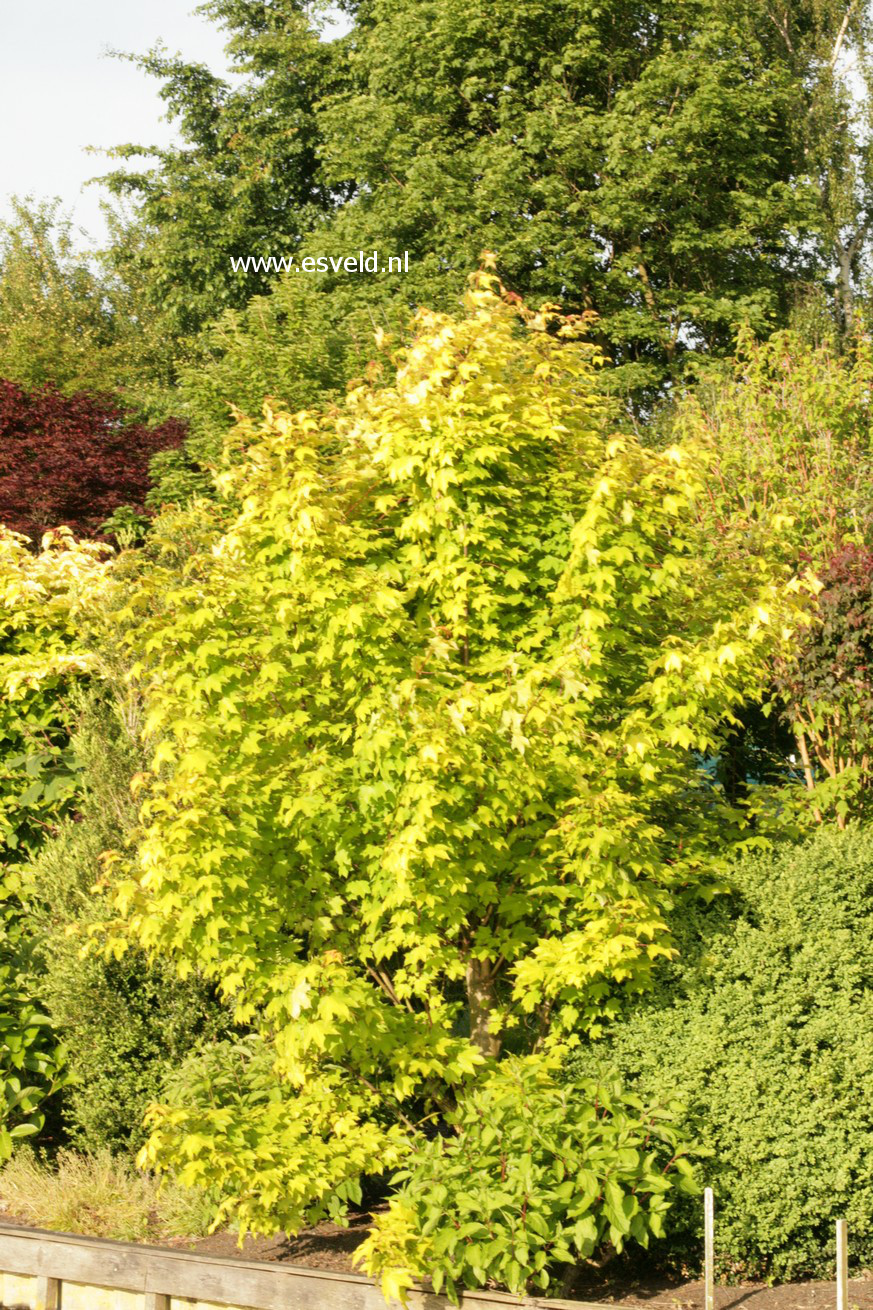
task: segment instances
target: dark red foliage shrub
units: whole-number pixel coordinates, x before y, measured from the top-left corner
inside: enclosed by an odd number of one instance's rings
[[[842,705],[844,726],[852,725],[866,736],[873,733],[873,551],[859,545],[846,544],[817,573],[823,587],[816,600],[814,626],[798,638],[796,657],[782,690],[790,692],[793,700],[807,704],[813,713],[815,708]]]
[[[852,783],[851,806],[844,794],[837,814],[841,821],[870,794],[873,783],[873,551],[863,546],[847,543],[817,572],[823,587],[816,600],[813,626],[797,636],[794,652],[777,671],[776,684],[795,735],[808,785],[825,780],[845,779]]]
[[[116,508],[127,504],[141,514],[149,487],[148,470],[150,458],[157,452],[180,445],[185,433],[185,424],[173,418],[153,428],[132,421],[111,398],[85,394],[65,395],[48,386],[27,393],[10,381],[0,380],[0,524],[31,537],[36,544],[46,530],[66,524],[78,536],[100,536],[100,527]]]

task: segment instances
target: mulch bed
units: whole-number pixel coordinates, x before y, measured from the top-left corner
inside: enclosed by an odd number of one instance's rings
[[[360,1269],[354,1267],[351,1260],[352,1253],[365,1238],[369,1229],[369,1215],[351,1216],[348,1229],[326,1221],[293,1237],[278,1235],[270,1238],[247,1236],[241,1248],[236,1233],[222,1231],[188,1242],[181,1241],[172,1245],[189,1249],[199,1254],[286,1263],[318,1270],[346,1273],[361,1273]]]
[[[575,1299],[624,1307],[646,1307],[652,1310],[704,1310],[704,1286],[700,1279],[660,1270],[643,1252],[638,1256],[616,1261],[600,1272],[586,1267],[578,1269],[568,1296]],[[714,1288],[716,1310],[731,1310],[741,1307],[745,1310],[836,1310],[836,1287],[834,1282],[809,1280],[772,1286],[762,1282],[746,1281]],[[873,1310],[873,1273],[864,1270],[862,1276],[849,1282],[849,1310]]]
[[[664,1272],[644,1256],[614,1261],[602,1271],[580,1266],[566,1294],[567,1298],[622,1307],[646,1307],[652,1310],[703,1310],[704,1287],[700,1280]],[[192,1244],[192,1249],[202,1253],[291,1263],[304,1267],[342,1272],[357,1272],[350,1257],[368,1231],[368,1215],[353,1217],[347,1230],[327,1221],[294,1237],[248,1238],[241,1250],[232,1233],[217,1233]],[[836,1310],[836,1291],[834,1282],[809,1281],[771,1286],[756,1281],[715,1288],[716,1310]],[[849,1310],[873,1310],[873,1272],[865,1271],[863,1276],[849,1281]]]

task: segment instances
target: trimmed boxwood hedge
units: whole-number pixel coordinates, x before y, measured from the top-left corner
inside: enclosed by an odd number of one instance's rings
[[[638,999],[605,1037],[574,1055],[566,1072],[571,1078],[610,1068],[646,1099],[675,1095],[686,1104],[690,1126],[711,1154],[701,1165],[702,1181],[713,1186],[716,1200],[716,1249],[722,1273],[731,1276],[755,1274],[778,1279],[833,1275],[835,1219],[848,1219],[852,1263],[873,1266],[873,831],[857,828],[842,833],[825,827],[805,844],[744,859],[732,872],[735,894],[702,911],[683,945],[681,961],[669,968],[657,991],[642,1004]],[[673,1253],[693,1256],[700,1252],[701,1206],[697,1203],[673,1214]]]

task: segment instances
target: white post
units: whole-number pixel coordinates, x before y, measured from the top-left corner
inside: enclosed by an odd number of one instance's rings
[[[705,1248],[705,1278],[704,1282],[705,1298],[705,1305],[704,1310],[714,1310],[714,1205],[712,1188],[706,1187],[704,1194]],[[841,1309],[848,1310],[848,1306]]]
[[[848,1310],[848,1259],[847,1222],[844,1218],[836,1222],[836,1274],[837,1310]]]

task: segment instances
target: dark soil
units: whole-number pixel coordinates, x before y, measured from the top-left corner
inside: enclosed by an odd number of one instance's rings
[[[581,1266],[564,1294],[567,1298],[621,1307],[645,1307],[654,1310],[703,1310],[704,1292],[702,1281],[676,1273],[666,1273],[644,1256],[633,1259],[614,1261],[601,1271]],[[368,1233],[368,1216],[353,1217],[347,1230],[327,1221],[294,1237],[248,1238],[241,1250],[233,1233],[216,1233],[191,1245],[199,1253],[283,1262],[310,1268],[352,1273],[357,1271],[351,1263],[351,1254]],[[759,1282],[747,1282],[715,1288],[715,1310],[836,1310],[836,1290],[834,1282],[810,1281],[772,1286]],[[873,1272],[867,1271],[849,1282],[849,1310],[873,1310]]]
[[[293,1237],[279,1235],[269,1238],[247,1236],[241,1248],[236,1233],[221,1231],[190,1242],[180,1241],[172,1245],[195,1251],[199,1254],[287,1263],[307,1268],[346,1273],[361,1273],[352,1264],[351,1255],[366,1236],[369,1229],[369,1215],[350,1216],[348,1229],[326,1221]]]
[[[352,1216],[348,1229],[326,1221],[296,1236],[248,1237],[240,1248],[236,1235],[225,1230],[201,1239],[168,1241],[165,1245],[219,1257],[287,1263],[311,1269],[345,1273],[357,1273],[350,1256],[367,1234],[369,1215]],[[652,1310],[703,1310],[704,1290],[701,1280],[664,1271],[642,1254],[632,1259],[617,1259],[601,1270],[580,1266],[563,1295],[571,1299],[611,1306]],[[834,1282],[807,1281],[773,1286],[756,1281],[715,1287],[716,1310],[822,1310],[836,1310],[836,1290]],[[865,1270],[849,1281],[849,1310],[873,1310],[873,1271]],[[0,1222],[28,1228],[13,1215],[0,1213]]]
[[[654,1310],[703,1310],[704,1292],[702,1281],[676,1273],[665,1273],[645,1258],[615,1262],[600,1271],[581,1266],[564,1295],[570,1299],[624,1307],[645,1307]],[[193,1244],[193,1249],[201,1253],[285,1262],[304,1267],[352,1273],[351,1254],[368,1233],[367,1216],[353,1217],[347,1230],[326,1222],[295,1237],[247,1239],[241,1251],[233,1234],[220,1232]],[[836,1290],[834,1282],[811,1281],[771,1286],[756,1281],[715,1288],[715,1310],[836,1310]],[[865,1270],[862,1276],[849,1281],[849,1310],[873,1310],[873,1272]]]
[[[704,1285],[697,1277],[663,1271],[642,1253],[636,1258],[614,1262],[601,1271],[582,1266],[578,1269],[566,1295],[572,1299],[624,1307],[649,1307],[653,1310],[704,1310]],[[834,1282],[810,1280],[773,1286],[751,1280],[714,1288],[716,1310],[813,1310],[836,1310],[836,1287]],[[849,1283],[849,1310],[873,1310],[873,1273],[865,1270]]]

